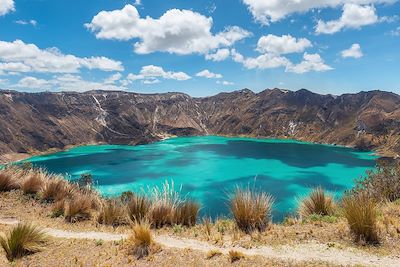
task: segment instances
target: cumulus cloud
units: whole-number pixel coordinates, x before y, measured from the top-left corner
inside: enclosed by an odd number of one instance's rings
[[[223,77],[221,74],[217,74],[209,71],[210,70],[206,69],[202,71],[201,71],[196,74],[197,77],[203,77],[209,79],[219,79]]]
[[[395,36],[400,36],[400,26],[395,29],[390,31],[390,35]]]
[[[185,73],[184,72],[180,72],[166,71],[161,67],[153,65],[149,65],[147,66],[143,66],[139,74],[134,74],[132,73],[128,74],[127,79],[131,81],[141,80],[145,80],[144,81],[143,83],[147,84],[152,83],[158,83],[159,81],[159,78],[176,80],[179,81],[183,81],[191,79],[191,77]],[[157,82],[153,82],[157,80],[158,80]]]
[[[33,20],[19,20],[15,21],[16,24],[23,25],[31,25],[35,27],[37,25],[37,21],[32,19]]]
[[[341,52],[341,56],[344,58],[350,58],[348,57],[355,58],[361,58],[363,55],[360,45],[358,43],[354,43],[349,49],[346,49]]]
[[[333,68],[325,64],[323,59],[321,58],[319,54],[312,54],[304,53],[302,62],[298,64],[291,64],[287,65],[286,70],[288,72],[292,72],[300,74],[312,71],[322,72],[330,70],[334,69]]]
[[[33,44],[27,44],[20,40],[17,40],[13,42],[0,41],[0,69],[6,72],[30,72],[53,73],[77,73],[81,68],[94,69],[98,69],[104,71],[120,71],[124,70],[121,62],[104,57],[88,57],[82,58],[71,55],[61,53],[57,48],[41,49]]]
[[[262,0],[242,0],[245,5],[246,5],[256,21],[261,23],[267,25],[271,22],[275,22],[280,20],[291,14],[296,13],[306,12],[313,9],[332,8],[339,7],[347,3],[350,3],[364,5],[379,3],[393,3],[397,0],[320,0],[316,1],[310,0],[268,0],[270,1]]]
[[[276,68],[284,66],[286,66],[291,63],[290,62],[286,57],[284,57],[272,54],[264,54],[257,57],[250,57],[246,58],[234,49],[233,48],[231,52],[234,61],[243,64],[243,66],[247,68],[248,69],[265,69]]]
[[[171,9],[166,12],[159,18],[153,18],[149,17],[141,18],[137,9],[132,5],[127,5],[120,10],[106,11],[101,11],[94,17],[90,23],[86,23],[85,27],[94,33],[98,39],[108,39],[123,40],[140,39],[134,45],[134,51],[139,54],[146,54],[158,51],[180,54],[190,54],[194,53],[203,54],[207,54],[217,49],[231,46],[236,42],[245,38],[251,35],[251,33],[239,27],[235,26],[228,27],[223,31],[216,34],[210,33],[213,23],[212,19],[190,10]]]
[[[341,16],[338,20],[333,20],[325,22],[321,20],[319,20],[316,26],[316,34],[332,34],[340,31],[346,28],[358,29],[364,26],[373,24],[379,21],[376,11],[375,7],[371,5],[365,5],[365,6],[354,4],[345,4],[343,7],[343,12]]]
[[[226,48],[222,48],[224,49],[219,49],[214,53],[209,54],[205,55],[206,60],[210,60],[218,62],[218,61],[222,61],[226,59],[230,56],[230,50]]]
[[[117,73],[112,75],[111,75],[107,78],[104,80],[105,85],[106,84],[113,84],[118,81],[122,78],[122,74],[121,73]]]
[[[225,81],[218,81],[215,83],[220,84],[226,86],[234,85],[234,83],[233,82]]]
[[[307,38],[302,38],[296,39],[290,35],[286,35],[278,36],[271,34],[266,35],[268,36],[262,36],[259,40],[257,46],[257,51],[264,53],[270,53],[279,55],[282,54],[298,53],[303,52],[307,48],[312,47],[311,43]]]
[[[6,15],[6,14],[15,10],[14,0],[0,0],[0,16]]]
[[[43,91],[47,90],[66,91],[77,91],[104,90],[126,90],[126,87],[113,84],[104,83],[84,80],[81,76],[77,75],[67,74],[57,75],[52,78],[48,80],[42,79],[36,77],[28,76],[23,78],[18,81],[19,82],[11,87],[27,90]]]

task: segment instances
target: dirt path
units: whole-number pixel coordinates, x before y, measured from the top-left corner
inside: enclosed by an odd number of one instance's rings
[[[307,243],[290,246],[288,245],[275,247],[267,246],[262,246],[255,248],[247,249],[240,247],[225,246],[221,247],[215,246],[205,242],[192,239],[179,238],[165,235],[161,235],[154,238],[156,242],[162,246],[169,248],[184,249],[190,249],[205,252],[212,250],[218,250],[224,254],[228,254],[230,250],[236,250],[250,256],[263,256],[267,258],[279,259],[279,260],[296,262],[317,261],[323,261],[335,264],[347,266],[361,265],[364,266],[391,266],[395,267],[400,266],[400,256],[380,256],[364,252],[360,250],[347,248],[341,249],[330,247],[326,244],[312,243]],[[57,238],[80,239],[88,239],[108,241],[118,241],[122,239],[127,239],[127,235],[99,232],[75,232],[49,228],[44,228],[48,235]],[[0,224],[13,225],[20,223],[16,218],[0,218]]]

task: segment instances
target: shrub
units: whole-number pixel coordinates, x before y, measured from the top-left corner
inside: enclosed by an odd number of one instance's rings
[[[151,203],[150,200],[143,196],[137,195],[133,195],[133,194],[129,196],[129,199],[127,203],[128,209],[128,213],[132,221],[140,221],[146,218],[147,215],[151,207]]]
[[[344,215],[348,222],[351,233],[353,234],[356,242],[360,242],[361,241],[372,244],[378,244],[379,242],[377,227],[377,215],[378,217],[377,209],[375,201],[371,198],[365,193],[362,193],[345,196],[343,199],[343,207]]]
[[[65,206],[65,213],[64,213],[66,221],[71,222],[75,222],[89,219],[91,216],[91,212],[92,202],[90,196],[83,194],[77,194],[67,201],[66,199]]]
[[[12,261],[25,255],[37,252],[42,250],[47,240],[47,236],[45,235],[43,231],[36,227],[28,224],[20,224],[14,227],[7,237],[0,236],[0,244],[6,252],[6,256],[9,261]]]
[[[173,223],[175,212],[177,208],[181,202],[180,195],[180,191],[175,191],[174,187],[174,183],[172,181],[171,185],[166,181],[161,189],[156,187],[151,190],[152,198],[152,204],[149,212],[149,216],[148,216],[153,227],[160,228],[166,225],[172,225]]]
[[[231,250],[229,252],[229,258],[231,262],[232,263],[241,259],[245,257],[243,253],[239,251]]]
[[[121,225],[125,225],[129,224],[129,219],[127,213],[126,207],[120,202],[115,200],[108,200],[104,201],[99,213],[98,220],[99,223],[102,224],[110,225],[115,227]]]
[[[325,193],[324,189],[318,187],[313,189],[309,195],[309,196],[301,200],[299,208],[299,214],[304,217],[308,217],[314,214],[324,216],[331,216],[334,212],[334,202],[333,197]]]
[[[86,174],[81,174],[80,178],[77,181],[77,185],[78,183],[79,187],[88,187],[90,188],[93,184],[93,176],[89,173],[84,173]]]
[[[378,201],[394,201],[400,198],[400,163],[380,163],[375,171],[367,171],[367,177],[356,180],[356,184],[353,190],[354,193],[364,191],[373,198]]]
[[[13,178],[13,174],[10,171],[6,170],[2,170],[1,172],[0,170],[0,192],[10,191],[11,190],[18,189],[18,184],[15,178],[15,175]]]
[[[131,199],[132,198],[135,196],[133,192],[131,191],[126,191],[122,193],[120,197],[121,201],[124,203],[128,203]]]
[[[42,188],[45,182],[46,174],[42,171],[30,171],[27,176],[21,183],[21,190],[22,190],[24,194],[32,194],[32,195],[36,194],[41,191]]]
[[[144,221],[140,222],[136,222],[133,227],[133,234],[130,238],[130,240],[133,244],[133,254],[139,259],[149,255],[153,241],[149,223]]]
[[[73,194],[72,190],[74,189],[73,188],[68,182],[63,179],[59,177],[52,177],[44,184],[43,188],[40,193],[40,196],[43,201],[50,202],[61,200]]]
[[[234,195],[230,199],[230,207],[235,221],[239,229],[247,233],[249,233],[255,230],[262,231],[266,229],[268,225],[271,220],[271,213],[273,202],[273,198],[269,195],[263,192],[256,192],[250,189],[251,188],[243,189],[237,187]]]
[[[200,204],[196,202],[188,200],[181,203],[177,206],[175,213],[175,223],[183,226],[187,226],[190,227],[195,225],[197,220],[197,218],[200,208]]]
[[[65,211],[65,200],[60,200],[56,202],[55,202],[52,207],[52,211],[51,216],[52,218],[56,218],[64,215]]]

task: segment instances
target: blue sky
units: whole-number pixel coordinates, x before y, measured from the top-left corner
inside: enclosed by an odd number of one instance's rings
[[[70,1],[58,0],[0,0],[0,88],[24,91],[84,91],[93,89],[124,90],[146,93],[175,91],[184,92],[194,96],[204,96],[246,88],[256,91],[276,87],[294,90],[305,88],[320,93],[339,94],[378,89],[400,93],[400,0],[282,0],[278,1],[248,0],[200,0],[196,1],[178,0],[143,0],[139,1],[101,0]]]

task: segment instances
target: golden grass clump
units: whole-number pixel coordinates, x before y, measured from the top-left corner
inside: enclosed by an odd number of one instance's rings
[[[90,219],[92,214],[92,200],[90,196],[85,194],[77,194],[72,197],[72,198],[65,201],[64,212],[65,220],[68,222],[76,222]]]
[[[358,194],[354,194],[343,198],[343,209],[344,215],[348,222],[350,230],[354,237],[356,242],[364,242],[370,244],[379,244],[379,239],[377,225],[377,219],[378,215],[376,202],[370,197],[365,193],[360,193]]]
[[[303,217],[308,217],[314,214],[316,215],[327,216],[333,215],[335,207],[335,204],[332,196],[326,193],[324,189],[319,187],[313,189],[307,197],[301,200],[298,212]]]
[[[177,207],[179,206],[181,202],[180,195],[180,191],[175,191],[173,181],[170,185],[167,180],[161,189],[156,187],[151,190],[152,197],[151,199],[152,203],[151,207],[149,211],[148,218],[152,224],[152,226],[156,228],[160,228],[166,225],[172,225]]]
[[[28,224],[19,224],[12,229],[8,236],[0,236],[0,244],[6,253],[6,256],[9,261],[22,257],[25,255],[37,252],[43,249],[45,244],[48,240],[48,239],[44,232],[38,228],[32,225]]]
[[[175,211],[175,223],[179,225],[190,227],[196,225],[197,218],[200,208],[200,204],[194,201],[188,200],[184,201],[178,205]]]
[[[132,242],[133,246],[133,253],[137,258],[138,259],[148,256],[150,254],[151,248],[154,243],[151,232],[150,225],[149,223],[145,221],[140,221],[142,222],[135,222],[135,223],[132,229],[133,233],[128,241]]]
[[[105,200],[100,210],[98,218],[98,223],[108,225],[114,226],[115,227],[121,225],[125,225],[129,224],[129,218],[127,212],[126,206],[121,203],[120,201],[114,200]]]
[[[231,263],[233,263],[234,262],[242,259],[246,257],[245,256],[242,252],[233,250],[230,250],[228,255]]]
[[[216,249],[212,249],[214,250],[211,250],[207,253],[206,258],[207,259],[211,259],[217,256],[223,255],[222,254],[222,252]]]
[[[51,178],[47,180],[43,187],[43,188],[40,193],[40,198],[44,201],[48,202],[52,202],[64,199],[65,198],[69,195],[70,195],[72,187],[68,182],[63,179],[59,177],[51,177]]]
[[[21,190],[22,190],[24,194],[34,195],[41,191],[43,186],[44,186],[47,175],[44,171],[40,170],[38,171],[30,171],[22,181],[21,184]]]
[[[238,228],[246,233],[250,233],[256,230],[261,231],[265,231],[271,220],[271,213],[274,200],[270,195],[263,192],[256,192],[250,189],[251,188],[244,189],[237,187],[234,194],[230,199],[230,208],[237,226]]]
[[[20,175],[20,173],[16,170],[4,169],[6,170],[0,170],[0,192],[2,192],[14,190],[19,188],[18,183],[18,179]]]
[[[131,195],[127,201],[126,199],[128,209],[128,213],[131,220],[134,221],[140,221],[146,218],[147,215],[151,207],[151,201],[147,198],[143,196],[139,195]]]

